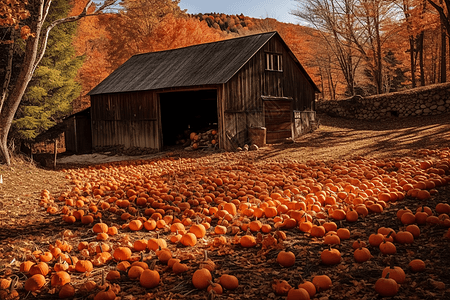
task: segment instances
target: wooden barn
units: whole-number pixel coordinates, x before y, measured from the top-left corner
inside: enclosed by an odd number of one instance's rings
[[[166,146],[174,144],[178,136],[188,131],[195,131],[216,127],[218,134],[218,144],[221,149],[232,150],[249,142],[249,129],[266,127],[266,143],[272,143],[296,137],[308,128],[304,128],[314,116],[315,95],[319,90],[292,52],[276,31],[209,43],[171,50],[135,55],[117,69],[89,93],[91,99],[92,143],[94,150],[107,147],[146,148],[161,150]]]
[[[90,113],[91,109],[88,108],[73,114],[67,117],[63,121],[65,128],[64,132],[65,144],[66,152],[78,154],[83,154],[92,152],[92,139],[91,120]]]

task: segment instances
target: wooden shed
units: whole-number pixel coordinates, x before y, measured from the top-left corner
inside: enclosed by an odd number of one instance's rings
[[[158,150],[173,143],[177,134],[187,130],[198,130],[216,125],[219,138],[218,143],[220,148],[230,150],[249,142],[249,128],[266,128],[266,143],[273,143],[289,138],[295,138],[304,130],[295,127],[304,126],[305,120],[298,120],[302,117],[314,118],[315,94],[320,91],[292,52],[277,32],[270,32],[203,44],[171,50],[135,55],[128,60],[91,91],[92,144],[94,149],[100,149],[111,146],[130,148],[148,148]]]
[[[90,107],[83,110],[73,114],[67,117],[63,120],[65,127],[64,133],[65,143],[66,152],[78,154],[83,154],[92,152],[92,141],[91,118],[91,109]]]

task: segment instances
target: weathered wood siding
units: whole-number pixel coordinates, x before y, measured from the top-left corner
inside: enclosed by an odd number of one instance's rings
[[[66,151],[79,154],[88,153],[92,152],[92,141],[91,120],[89,112],[85,112],[81,114],[76,114],[71,116],[64,120],[66,127],[64,134],[65,144]]]
[[[317,123],[316,116],[316,112],[314,111],[294,111],[294,136],[295,138],[299,137],[304,134],[310,132],[314,130]]]
[[[267,144],[279,142],[292,137],[292,99],[284,98],[268,98],[264,97],[264,116],[266,131],[266,140]]]
[[[248,142],[248,127],[263,127],[267,125],[264,113],[264,106],[262,96],[267,96],[292,98],[290,117],[284,116],[284,120],[293,119],[293,110],[314,110],[315,89],[291,56],[288,49],[284,45],[279,37],[275,36],[234,75],[228,82],[223,85],[223,89],[218,93],[219,103],[218,107],[219,113],[219,123],[223,115],[223,126],[219,126],[219,132],[223,138],[220,147],[228,150],[235,149],[236,145],[242,145]],[[283,71],[266,71],[266,53],[282,54],[283,66]],[[268,129],[268,142],[281,139],[281,135],[291,136],[286,129],[280,136],[272,132]],[[274,127],[272,131],[279,131]]]
[[[159,104],[156,92],[141,92],[110,94],[91,95],[93,139],[93,149],[111,146],[124,146],[125,149],[134,147],[143,148],[148,148],[160,150],[162,146],[160,136],[159,108]]]

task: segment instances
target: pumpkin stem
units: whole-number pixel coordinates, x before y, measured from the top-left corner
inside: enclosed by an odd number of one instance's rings
[[[99,246],[101,253],[105,252],[104,251],[102,245],[104,243],[101,242],[100,241]]]
[[[74,265],[74,263],[71,255],[69,253],[68,256],[71,262],[71,265]]]
[[[154,270],[156,265],[156,259],[152,260],[152,261],[149,267],[150,270]]]
[[[204,261],[206,261],[208,259],[207,250],[205,250],[204,253]]]

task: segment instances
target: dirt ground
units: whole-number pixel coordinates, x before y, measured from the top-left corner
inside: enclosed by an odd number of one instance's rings
[[[287,161],[306,162],[316,160],[328,162],[355,159],[360,157],[388,159],[392,157],[416,156],[419,149],[440,149],[450,147],[450,114],[445,115],[410,118],[395,118],[377,121],[364,121],[348,120],[321,115],[319,129],[303,136],[294,142],[269,145],[256,151],[231,153],[226,154],[226,158],[230,164],[240,161],[255,162],[276,162]],[[113,160],[151,159],[162,157],[208,158],[211,165],[219,162],[223,163],[224,153],[194,152],[172,149],[170,151],[144,157],[115,157],[94,155],[60,158],[57,171],[43,168],[23,157],[14,156],[12,167],[0,165],[0,173],[2,180],[0,184],[0,275],[17,271],[21,248],[34,244],[44,245],[51,243],[67,229],[85,234],[84,228],[63,225],[60,216],[49,215],[38,205],[41,191],[45,189],[56,195],[66,190],[69,183],[61,169],[77,168],[84,164],[104,163]],[[430,230],[426,237],[417,243],[415,251],[424,255],[434,266],[434,270],[423,274],[411,276],[410,281],[414,288],[404,292],[395,299],[450,299],[450,276],[446,267],[450,262],[447,241],[442,241],[442,230]],[[373,286],[377,265],[384,260],[381,259],[362,269],[349,263],[347,267],[356,272],[345,274],[343,278],[332,277],[341,283],[333,288],[333,293],[322,293],[318,299],[379,299],[373,292],[366,294]],[[274,253],[268,255],[268,261],[263,262],[256,260],[249,251],[235,261],[228,261],[217,253],[212,256],[222,268],[244,273],[240,276],[249,280],[260,281],[284,272],[280,267],[273,267]],[[318,244],[317,240],[307,247],[305,240],[296,239],[289,247],[305,255],[301,262],[287,272],[293,281],[298,280],[297,272],[301,269],[307,270],[306,274],[314,273],[316,265],[308,256]],[[175,283],[167,282],[165,288],[170,288],[170,296],[164,296],[164,290],[147,293],[144,299],[175,299],[181,298],[206,299],[206,294],[199,293],[183,284],[181,292]],[[272,293],[263,294],[259,284],[255,283],[247,287],[241,287],[235,292],[218,299],[285,299]],[[380,216],[372,216],[364,222],[359,222],[353,229],[362,233],[369,226],[375,226],[381,221],[394,216],[397,207]],[[439,194],[430,205],[441,201],[450,202],[450,192],[447,186],[439,190]],[[447,287],[442,290],[430,283],[430,278],[445,282]],[[27,299],[53,299],[50,294],[43,295],[28,295]],[[420,243],[436,242],[432,248],[425,249]],[[351,288],[352,292],[345,297],[344,287]],[[93,297],[86,295],[76,299],[88,299]],[[130,283],[126,283],[121,290],[125,291]],[[122,294],[122,299],[135,299],[126,296]],[[288,236],[294,236],[295,232],[287,232]],[[402,247],[399,251],[407,253]],[[412,200],[405,200],[405,205]],[[259,266],[256,270],[251,266]]]

